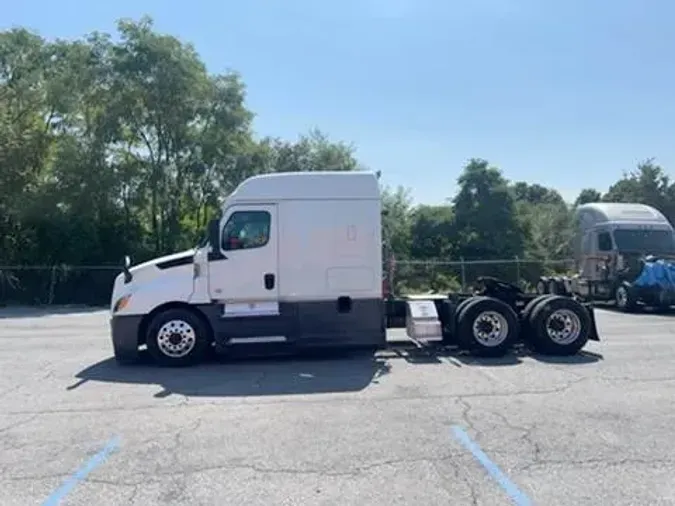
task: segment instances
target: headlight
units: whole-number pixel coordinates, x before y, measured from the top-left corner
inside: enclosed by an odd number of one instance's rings
[[[131,298],[131,294],[129,294],[119,298],[115,303],[113,307],[113,313],[120,311],[125,308],[128,304]]]

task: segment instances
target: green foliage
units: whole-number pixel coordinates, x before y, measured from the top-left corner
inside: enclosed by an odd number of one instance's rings
[[[581,191],[576,199],[574,203],[574,207],[585,204],[590,203],[598,202],[602,201],[602,194],[598,191],[594,189],[590,188],[586,188]]]
[[[0,302],[18,298],[30,302],[90,301],[92,291],[104,303],[115,271],[100,270],[87,275],[62,265],[115,265],[128,253],[137,261],[192,246],[203,236],[203,229],[229,191],[250,175],[280,171],[363,170],[352,145],[334,141],[316,128],[292,141],[257,137],[252,130],[253,112],[246,107],[246,89],[241,77],[234,72],[211,75],[192,46],[155,30],[150,19],[119,21],[116,36],[94,32],[78,40],[46,40],[21,27],[0,33]],[[507,181],[499,169],[480,159],[470,160],[457,179],[458,191],[448,205],[414,205],[406,188],[382,188],[383,233],[385,258],[397,258],[394,290],[441,291],[457,289],[463,279],[469,283],[479,273],[534,280],[545,262],[569,256],[572,211],[557,191],[538,184]],[[596,201],[643,202],[659,208],[672,221],[675,217],[675,184],[653,160],[647,160],[613,184],[604,195],[590,187],[581,192],[573,205]],[[442,264],[437,261],[516,258],[537,260],[537,264],[488,265],[467,269]],[[8,269],[1,266],[50,266],[45,273],[35,269]]]
[[[507,182],[497,168],[489,166],[487,161],[479,159],[471,159],[458,179],[459,191],[453,201],[457,246],[462,251],[465,258],[472,259],[486,259],[509,258],[522,254],[524,246],[524,233],[523,228],[517,217],[515,201],[511,193]]]

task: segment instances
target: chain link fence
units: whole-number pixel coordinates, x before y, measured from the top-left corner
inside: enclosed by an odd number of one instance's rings
[[[120,266],[0,266],[0,306],[19,305],[71,305],[108,306],[115,277],[121,272]]]
[[[477,279],[482,276],[492,276],[518,285],[526,291],[533,291],[539,277],[543,275],[571,274],[574,268],[574,259],[544,260],[522,259],[517,257],[512,259],[482,260],[467,260],[461,259],[454,261],[426,260],[397,260],[385,267],[386,276],[394,295],[435,292],[440,293],[455,291],[467,292],[473,288]]]
[[[469,291],[479,276],[493,276],[519,285],[526,290],[532,290],[539,276],[546,274],[569,274],[573,267],[573,260],[544,261],[514,258],[515,259],[442,261],[434,260],[399,260],[385,266],[385,272],[394,295],[435,292],[442,293],[453,291]],[[121,271],[120,266],[0,266],[0,305],[75,305],[108,306],[114,279]]]

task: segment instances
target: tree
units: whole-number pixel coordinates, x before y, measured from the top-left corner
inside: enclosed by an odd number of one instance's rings
[[[340,142],[335,143],[330,141],[328,136],[318,129],[313,129],[307,134],[299,136],[298,141],[294,143],[277,139],[272,140],[268,139],[264,141],[270,145],[275,152],[274,169],[279,172],[298,171],[348,171],[362,168],[355,156],[353,146]]]
[[[585,204],[590,203],[600,202],[602,200],[602,196],[600,192],[594,189],[590,188],[585,189],[581,190],[574,203],[574,207]]]
[[[448,205],[434,206],[420,205],[411,214],[411,234],[410,255],[415,258],[423,259],[427,258],[445,260],[452,260],[457,253],[453,239],[455,233],[452,207]]]
[[[381,191],[382,205],[382,233],[386,256],[394,255],[393,256],[400,259],[409,258],[410,254],[411,228],[411,218],[412,202],[409,191],[403,187],[399,187],[394,190],[388,187],[384,187]]]
[[[458,245],[465,257],[479,259],[512,258],[523,253],[525,239],[523,228],[516,215],[515,203],[508,186],[499,169],[489,166],[487,161],[480,159],[471,159],[458,179],[459,192],[453,200]]]
[[[513,185],[513,191],[516,202],[525,202],[532,205],[543,204],[551,204],[562,205],[564,204],[564,200],[560,194],[555,190],[544,187],[538,184],[529,184],[525,182],[518,182]]]
[[[237,73],[211,75],[192,46],[154,30],[151,18],[137,21],[120,20],[116,37],[96,32],[77,40],[47,41],[23,28],[0,32],[0,264],[117,264],[123,254],[131,254],[136,261],[193,245],[228,193],[247,176],[278,170],[361,170],[352,145],[332,141],[317,128],[293,142],[273,139],[256,140],[251,129],[252,113],[245,107],[245,86]]]
[[[194,245],[228,193],[249,176],[280,171],[363,170],[354,145],[333,139],[316,127],[292,140],[257,136],[252,128],[253,112],[247,108],[245,82],[235,71],[213,76],[191,45],[155,30],[151,18],[119,21],[116,34],[92,33],[75,40],[47,40],[21,27],[0,33],[0,265],[118,264],[123,254],[131,254],[138,261]],[[408,189],[382,187],[382,223],[385,255],[400,259],[396,281],[401,288],[447,290],[456,283],[457,273],[444,267],[403,269],[404,260],[506,259],[520,256],[544,261],[570,255],[571,211],[555,189],[523,181],[510,184],[498,169],[480,159],[471,159],[458,177],[459,191],[448,206],[413,205]],[[675,185],[654,159],[647,159],[612,185],[604,196],[592,187],[581,191],[574,205],[595,201],[647,203],[661,210],[672,222],[675,218]],[[18,278],[23,302],[64,297],[69,303],[81,296],[92,302],[91,290],[82,290],[82,283],[93,283],[94,276],[81,270],[57,279],[69,289],[54,291],[54,275],[29,277],[25,272]],[[106,301],[114,269],[97,278],[100,300]],[[491,273],[510,278],[515,273],[483,266],[466,276]],[[17,273],[0,272],[0,294],[6,294],[3,279],[17,279]],[[535,275],[523,267],[520,274]]]

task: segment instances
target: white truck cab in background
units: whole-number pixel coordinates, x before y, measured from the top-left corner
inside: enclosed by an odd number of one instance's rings
[[[114,352],[118,362],[131,362],[137,358],[140,345],[146,345],[150,354],[157,362],[168,365],[184,365],[197,362],[212,345],[221,352],[236,344],[281,342],[299,346],[347,346],[382,347],[387,343],[382,288],[381,205],[379,184],[375,174],[368,172],[306,172],[302,173],[276,173],[252,177],[241,183],[225,202],[220,219],[209,224],[209,243],[195,249],[155,259],[127,269],[115,279],[111,303],[111,327]]]

